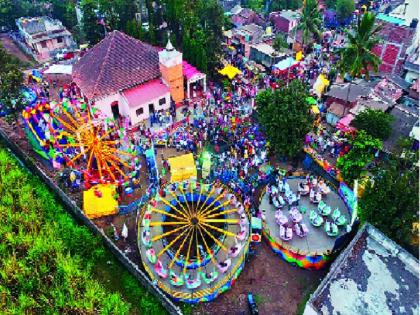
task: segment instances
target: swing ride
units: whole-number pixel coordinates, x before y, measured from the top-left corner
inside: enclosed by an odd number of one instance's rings
[[[157,281],[158,286],[174,298],[189,303],[195,303],[212,300],[221,293],[229,289],[243,268],[245,256],[249,246],[249,216],[243,205],[227,187],[220,185],[209,185],[190,180],[167,185],[139,211],[138,230],[138,244],[143,264],[151,279]]]

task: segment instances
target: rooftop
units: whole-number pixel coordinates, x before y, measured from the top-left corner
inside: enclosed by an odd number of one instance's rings
[[[56,19],[52,19],[51,17],[45,16],[39,17],[32,17],[28,18],[26,17],[22,17],[16,20],[16,24],[22,28],[25,32],[31,35],[35,35],[41,33],[59,31],[65,31],[66,29],[62,24],[62,22]]]
[[[351,315],[355,314],[362,315],[385,314],[418,314],[419,308],[419,287],[418,260],[370,224],[366,224],[359,231],[348,247],[338,257],[331,267],[329,272],[307,303],[305,314],[332,314]]]
[[[73,72],[73,80],[78,85],[85,96],[89,98],[98,98],[116,93],[125,89],[131,88],[160,77],[159,62],[158,53],[159,49],[135,39],[119,31],[114,31],[109,33],[104,39],[92,48],[74,65]]]
[[[360,96],[368,96],[373,90],[373,88],[376,84],[372,82],[367,82],[363,80],[359,79],[350,84],[350,83],[335,84],[331,86],[329,91],[324,95],[347,101],[348,98],[348,102],[352,103]]]

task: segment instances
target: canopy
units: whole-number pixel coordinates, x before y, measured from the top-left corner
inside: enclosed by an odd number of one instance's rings
[[[118,213],[118,202],[114,197],[116,193],[116,189],[114,185],[110,184],[100,184],[93,187],[88,190],[83,192],[83,210],[86,216],[91,219]]]
[[[189,64],[188,62],[184,61],[183,62],[183,75],[189,80],[196,76],[200,76],[200,77],[204,76],[204,74],[200,72],[197,68]]]
[[[293,57],[289,57],[280,61],[276,64],[274,65],[274,69],[275,68],[281,71],[288,69],[288,68],[293,66],[297,64],[298,63]]]
[[[170,166],[171,174],[171,182],[176,182],[186,180],[191,178],[196,180],[197,174],[194,158],[192,153],[183,155],[179,156],[170,158],[168,160]]]
[[[354,117],[352,114],[348,114],[342,118],[337,122],[336,127],[337,128],[344,131],[354,131],[355,129],[355,128],[350,126],[351,121],[355,118]]]
[[[229,64],[228,64],[221,70],[219,70],[219,73],[223,75],[228,77],[231,81],[236,75],[242,74],[242,72],[237,68]]]
[[[51,66],[43,73],[46,74],[66,74],[71,75],[72,73],[72,65],[65,65],[59,64],[55,64]]]
[[[330,83],[328,79],[327,80],[323,74],[320,74],[315,82],[313,87],[318,97],[321,97],[324,92],[326,87],[329,86]]]
[[[311,97],[307,97],[306,100],[309,105],[317,105],[317,100],[315,98]]]

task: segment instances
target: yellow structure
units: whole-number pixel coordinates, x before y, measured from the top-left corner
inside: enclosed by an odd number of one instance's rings
[[[313,87],[318,97],[321,97],[325,90],[329,85],[330,83],[328,79],[322,74],[320,74],[315,82]]]
[[[114,197],[116,193],[116,187],[111,184],[101,184],[94,186],[88,190],[83,192],[83,210],[86,216],[91,219],[114,214],[118,213],[118,202]]]
[[[170,165],[171,175],[171,182],[176,182],[185,180],[190,179],[197,179],[197,172],[195,162],[192,153],[187,154],[167,159]]]
[[[243,73],[239,70],[239,69],[229,64],[228,64],[221,70],[219,70],[219,73],[223,75],[228,77],[231,80],[236,76]]]

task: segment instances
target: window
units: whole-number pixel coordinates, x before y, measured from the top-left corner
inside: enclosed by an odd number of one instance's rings
[[[161,98],[159,101],[159,105],[161,106],[165,104],[166,104],[166,98]]]
[[[41,43],[41,47],[44,48],[48,47],[47,46],[47,45],[46,41],[42,41]]]
[[[136,115],[139,116],[143,114],[144,113],[144,109],[142,107],[136,110]]]
[[[63,42],[63,38],[62,37],[58,37],[57,39],[57,43],[62,43]]]

